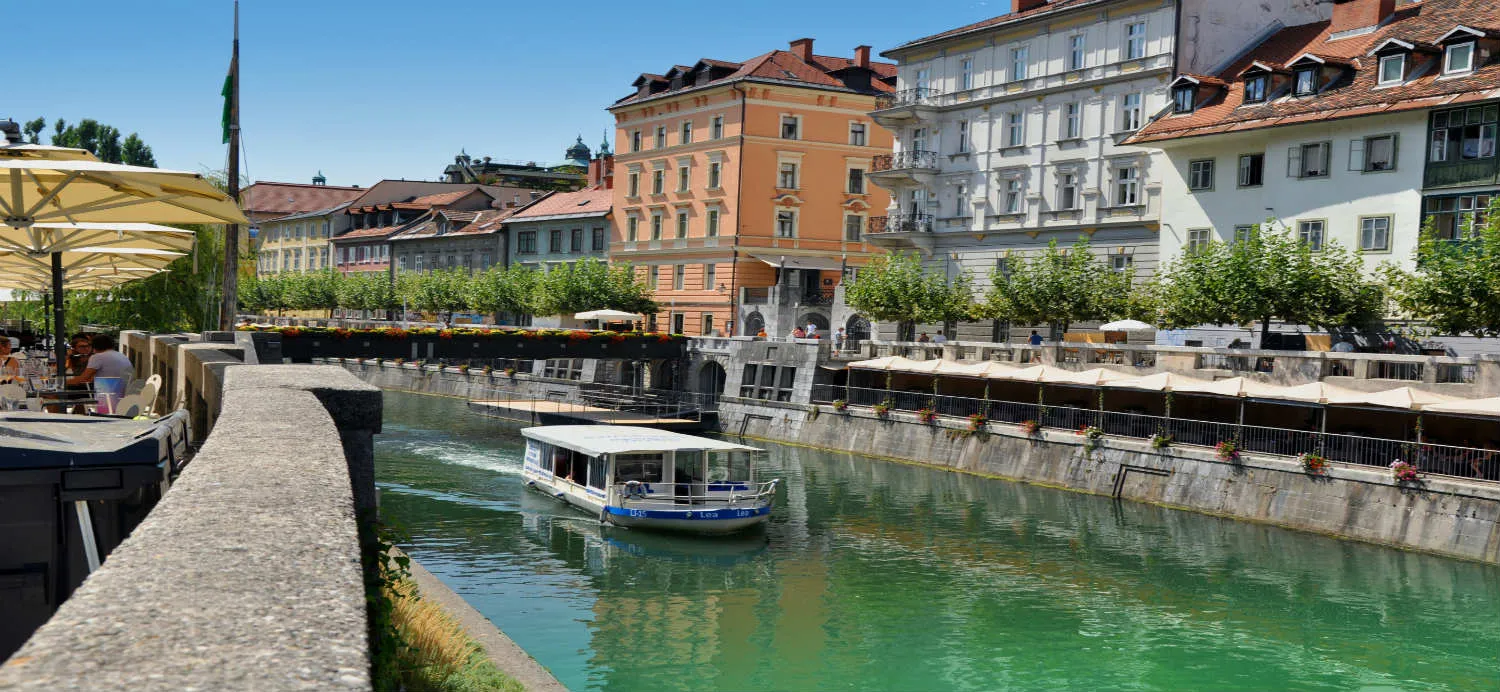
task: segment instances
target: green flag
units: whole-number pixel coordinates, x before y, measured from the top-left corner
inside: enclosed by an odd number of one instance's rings
[[[232,117],[234,81],[234,75],[233,66],[231,66],[231,71],[226,77],[221,93],[224,99],[222,118],[222,143],[229,143],[231,134],[230,130]]]

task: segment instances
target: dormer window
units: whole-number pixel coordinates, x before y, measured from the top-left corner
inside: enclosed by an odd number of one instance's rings
[[[1448,45],[1445,50],[1443,74],[1447,75],[1471,72],[1474,68],[1474,64],[1476,44],[1474,40]]]
[[[1256,75],[1246,79],[1244,90],[1244,103],[1262,103],[1266,101],[1267,97],[1267,84],[1269,79],[1267,75]]]
[[[1175,114],[1190,113],[1194,110],[1195,105],[1196,87],[1188,85],[1173,88],[1173,109]]]
[[[1406,57],[1404,53],[1381,56],[1379,63],[1378,85],[1383,86],[1401,84],[1405,80]]]
[[[1307,96],[1314,95],[1317,90],[1317,78],[1318,68],[1314,66],[1298,68],[1295,73],[1295,82],[1294,93],[1298,96]]]

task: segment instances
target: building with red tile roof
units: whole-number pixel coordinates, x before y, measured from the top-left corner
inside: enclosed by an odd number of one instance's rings
[[[331,186],[317,182],[311,184],[263,181],[257,181],[243,188],[240,194],[241,208],[253,224],[266,220],[293,214],[310,212],[333,207],[361,196],[367,191],[357,186]],[[314,180],[323,180],[320,173]]]
[[[391,271],[391,239],[397,235],[432,219],[435,212],[471,212],[518,207],[543,194],[532,190],[473,184],[386,180],[373,186],[363,195],[351,201],[344,213],[350,217],[349,229],[332,238],[335,268],[345,272]]]
[[[1247,47],[1243,54],[1212,75],[1179,75],[1171,84],[1174,105],[1129,139],[1129,143],[1163,148],[1172,163],[1164,180],[1163,251],[1172,255],[1213,240],[1229,240],[1268,220],[1318,248],[1336,243],[1364,254],[1368,268],[1389,260],[1410,265],[1421,229],[1430,221],[1445,238],[1462,238],[1500,191],[1500,163],[1495,154],[1500,113],[1500,30],[1480,27],[1500,27],[1500,4],[1487,0],[1427,0],[1397,4],[1394,0],[1337,0],[1327,20],[1285,28]]]
[[[540,268],[550,264],[569,263],[585,258],[607,259],[612,220],[611,216],[613,191],[600,185],[578,191],[553,193],[509,217],[505,232],[508,264],[518,264]]]

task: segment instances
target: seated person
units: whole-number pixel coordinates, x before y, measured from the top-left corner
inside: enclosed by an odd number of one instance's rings
[[[119,378],[127,382],[133,376],[134,368],[130,360],[116,349],[114,338],[100,333],[91,339],[92,354],[88,358],[85,369],[77,375],[66,380],[66,385],[70,386],[93,383],[96,378],[105,377]]]
[[[91,338],[88,334],[81,333],[71,336],[70,345],[66,361],[66,373],[71,376],[81,374],[87,367],[88,361],[93,352]],[[87,389],[87,385],[71,387],[75,389]]]
[[[20,380],[20,363],[12,353],[12,343],[10,337],[0,337],[0,384]]]

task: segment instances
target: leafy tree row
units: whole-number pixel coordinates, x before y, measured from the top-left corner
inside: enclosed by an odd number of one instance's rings
[[[116,128],[87,118],[71,125],[61,118],[53,123],[51,145],[86,149],[105,162],[151,167],[157,165],[150,147],[134,132],[122,138],[122,133]],[[47,129],[47,120],[40,117],[22,124],[22,133],[30,143],[39,145],[42,133]]]
[[[1384,267],[1382,273],[1396,308],[1408,317],[1425,320],[1429,331],[1438,334],[1470,334],[1483,337],[1500,336],[1500,199],[1488,211],[1486,222],[1466,229],[1468,237],[1457,240],[1442,239],[1431,226],[1424,231],[1416,253],[1416,269],[1408,271],[1391,266]]]

